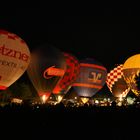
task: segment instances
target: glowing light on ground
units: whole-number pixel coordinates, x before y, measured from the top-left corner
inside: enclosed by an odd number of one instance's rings
[[[127,97],[127,101],[128,105],[133,105],[135,100],[135,98]]]
[[[122,95],[120,95],[119,100],[121,103],[123,100],[123,99]]]
[[[89,98],[81,97],[81,99],[84,104],[88,102],[89,100]]]
[[[41,98],[43,103],[46,103],[47,98],[46,95],[43,95]]]
[[[59,95],[57,98],[57,102],[60,103],[63,98],[63,96]]]
[[[21,104],[22,102],[22,100],[17,98],[13,98],[11,101],[12,103],[16,103]]]

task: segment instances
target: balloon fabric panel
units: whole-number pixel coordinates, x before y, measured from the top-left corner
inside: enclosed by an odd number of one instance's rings
[[[0,30],[0,86],[3,90],[8,87],[12,84],[19,78],[20,78],[27,68],[30,62],[30,52],[27,45],[24,40],[23,40],[15,34],[8,32],[9,31]]]
[[[97,93],[103,86],[105,84],[106,76],[107,72],[105,67],[103,67],[100,63],[93,59],[88,59],[90,58],[83,60],[82,60],[80,64],[80,74],[76,81],[73,85],[76,90],[78,95],[82,97],[91,97]]]
[[[73,55],[66,53],[64,53],[65,58],[66,60],[67,68],[63,78],[62,79],[56,86],[53,91],[54,94],[66,94],[68,90],[69,90],[72,85],[72,84],[76,79],[79,74],[80,70],[80,65],[78,60]]]

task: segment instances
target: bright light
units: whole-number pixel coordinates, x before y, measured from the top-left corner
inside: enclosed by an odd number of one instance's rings
[[[43,103],[45,103],[47,99],[46,95],[43,95],[41,98]]]
[[[74,98],[77,99],[77,97]]]
[[[99,101],[97,100],[94,101],[96,102],[94,103],[99,104]]]
[[[120,102],[123,101],[122,95],[120,95],[119,100]]]
[[[22,100],[17,98],[14,98],[10,101],[13,103],[17,103],[21,104],[22,102]]]
[[[135,99],[130,97],[127,97],[127,101],[128,105],[130,105],[134,104]]]
[[[81,99],[84,104],[88,102],[89,100],[89,98],[81,97]]]
[[[54,105],[57,105],[58,102],[54,102]]]
[[[63,96],[59,95],[58,94],[57,101],[59,104],[63,98]]]
[[[118,106],[122,106],[122,102],[118,102],[117,104]]]

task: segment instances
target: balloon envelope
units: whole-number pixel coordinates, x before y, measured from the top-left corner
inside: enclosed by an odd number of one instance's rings
[[[0,89],[3,90],[10,86],[12,84],[18,79],[20,78],[23,73],[24,73],[28,66],[30,61],[30,52],[27,45],[21,38],[14,34],[7,31],[1,30],[0,31]]]
[[[112,93],[114,97],[125,97],[129,91],[130,89],[124,79],[122,69],[123,65],[120,65],[116,67],[107,74],[107,78],[106,82],[109,89],[111,93]]]
[[[28,74],[30,79],[33,84],[39,95],[39,96],[43,96],[44,95],[49,96],[57,83],[63,77],[65,72],[66,66],[65,60],[63,55],[57,48],[47,45],[43,45],[45,46],[40,46],[38,49],[34,50],[34,51],[31,55],[31,62],[27,71]]]
[[[66,94],[71,87],[73,83],[76,79],[80,72],[80,64],[76,57],[73,56],[73,55],[66,53],[64,53],[64,55],[66,62],[67,67],[65,73],[63,77],[60,81],[56,86],[53,91],[54,94]]]
[[[97,61],[94,59],[88,58],[86,59],[82,61],[81,60],[80,67],[80,74],[76,81],[73,85],[75,89],[76,90],[78,95],[84,97],[91,97],[97,93],[95,92],[97,92],[102,88],[105,83],[106,79],[107,71],[105,67]]]
[[[139,86],[140,82],[140,54],[138,54],[133,56],[132,56],[126,60],[124,64],[123,69],[124,78],[129,87],[131,88],[132,92],[134,92],[138,97],[140,93],[140,84]]]

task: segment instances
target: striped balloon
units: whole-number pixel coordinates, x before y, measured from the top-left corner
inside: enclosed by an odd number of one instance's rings
[[[80,74],[76,81],[73,85],[73,86],[77,92],[77,94],[81,97],[91,97],[97,93],[104,85],[106,80],[107,71],[105,67],[100,63],[94,59],[88,58],[80,62]]]

